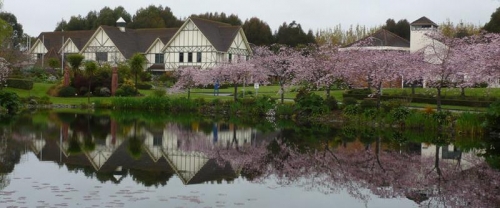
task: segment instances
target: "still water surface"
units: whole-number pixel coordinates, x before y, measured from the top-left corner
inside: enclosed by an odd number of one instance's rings
[[[429,143],[382,141],[382,136],[372,135],[371,139],[361,136],[349,138],[343,129],[316,127],[279,126],[271,121],[268,127],[256,127],[249,125],[203,119],[153,119],[149,117],[45,112],[39,112],[22,116],[1,126],[0,156],[2,165],[0,173],[0,207],[222,207],[417,207],[421,206],[440,207],[456,206],[471,207],[496,207],[497,198],[488,194],[479,199],[481,203],[464,196],[463,191],[475,196],[479,185],[475,179],[465,180],[464,172],[474,172],[484,166],[483,160],[474,157],[482,150],[463,152],[453,145],[436,146]],[[498,173],[489,169],[484,172],[490,183],[496,183]],[[456,188],[463,190],[457,194]]]

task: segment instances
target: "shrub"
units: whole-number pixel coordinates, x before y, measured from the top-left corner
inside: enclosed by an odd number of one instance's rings
[[[173,99],[172,98],[171,103],[170,110],[172,112],[195,112],[197,107],[196,103],[193,100],[182,97],[183,98]]]
[[[443,125],[448,123],[448,119],[450,115],[451,117],[451,112],[447,111],[438,111],[432,115],[433,120],[437,122],[439,124]]]
[[[76,93],[76,89],[70,86],[65,86],[67,87],[63,87],[59,90],[58,95],[60,97],[74,97]]]
[[[170,102],[168,98],[164,97],[157,97],[149,96],[142,99],[142,108],[148,109],[151,110],[162,110],[167,109],[168,105]]]
[[[304,90],[300,90],[295,99],[296,104],[295,106],[298,114],[299,114],[303,116],[309,116],[315,114],[319,114],[328,112],[328,108],[324,103],[324,101],[322,97],[313,93]]]
[[[0,91],[0,106],[5,109],[6,109],[7,114],[15,114],[20,110],[21,106],[21,102],[19,96],[15,93],[10,92],[6,92]],[[4,112],[6,111],[4,110],[3,110]]]
[[[18,79],[11,78],[7,79],[6,83],[8,87],[19,89],[31,90],[33,87],[33,81],[24,79]]]
[[[154,90],[152,95],[156,97],[162,97],[166,95],[166,91],[162,89],[156,89]]]
[[[370,89],[366,88],[362,88],[364,89],[354,89],[346,90],[345,94],[351,95],[349,94],[364,95],[368,95],[372,93]]]
[[[328,97],[324,100],[324,104],[328,107],[330,111],[337,110],[339,109],[338,102],[335,97],[329,96],[331,97]]]
[[[404,107],[398,107],[391,110],[391,115],[394,120],[400,122],[404,121],[410,114],[410,110],[408,108]]]
[[[346,106],[343,110],[343,113],[346,115],[356,115],[360,113],[360,109],[359,106],[355,105],[350,105]]]
[[[366,108],[365,110],[364,108],[363,115],[367,118],[375,118],[377,114],[378,111],[376,109],[372,108]]]
[[[137,83],[136,88],[139,89],[144,90],[148,90],[152,89],[153,86],[151,84],[145,83]]]
[[[403,99],[392,99],[382,102],[381,107],[384,112],[389,112],[394,109],[397,108],[404,106],[407,104],[407,101]]]
[[[95,100],[94,103],[95,108],[106,109],[111,109],[113,106],[111,102],[107,101]]]
[[[344,106],[357,105],[358,102],[357,101],[355,98],[348,97],[344,97],[346,98],[343,98],[343,104]]]
[[[483,125],[487,128],[492,131],[500,131],[500,100],[491,104],[487,111],[486,116],[486,120]]]
[[[368,98],[369,99],[365,99],[360,102],[360,108],[363,110],[375,108],[377,107],[377,104],[376,99]]]
[[[100,96],[107,97],[111,96],[111,94],[110,90],[106,87],[103,87],[99,89],[99,91],[98,95]]]
[[[122,97],[133,96],[137,95],[137,91],[136,90],[133,86],[129,85],[123,85],[115,91],[115,96]]]
[[[276,115],[279,116],[288,117],[293,115],[294,111],[294,105],[289,103],[285,103],[281,104],[278,104],[276,107]]]

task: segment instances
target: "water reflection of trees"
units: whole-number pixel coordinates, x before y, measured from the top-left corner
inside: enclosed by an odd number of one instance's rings
[[[316,188],[327,193],[346,190],[353,196],[368,202],[368,195],[364,190],[368,189],[374,194],[384,198],[401,197],[412,199],[423,206],[462,207],[491,207],[497,205],[500,201],[498,197],[500,180],[498,172],[490,167],[483,159],[476,155],[481,151],[465,154],[449,144],[455,135],[444,132],[439,132],[426,140],[436,142],[438,145],[423,144],[421,149],[415,150],[414,145],[407,139],[415,136],[398,130],[386,132],[379,132],[371,128],[364,128],[359,131],[352,131],[352,127],[343,129],[344,134],[338,139],[352,141],[354,136],[358,142],[352,142],[339,146],[318,138],[323,147],[318,149],[318,144],[309,147],[299,146],[295,143],[290,143],[286,136],[294,137],[301,136],[292,134],[300,131],[283,130],[281,135],[286,138],[275,140],[264,146],[245,146],[238,149],[212,148],[199,150],[221,161],[226,161],[241,169],[241,174],[249,177],[250,179],[260,181],[271,176],[276,176],[283,185],[296,184],[310,188]],[[411,147],[413,151],[402,151],[405,147]]]
[[[455,135],[445,131],[428,131],[400,129],[382,129],[369,126],[349,126],[309,125],[297,126],[289,122],[276,122],[274,131],[263,134],[243,125],[208,120],[184,121],[179,123],[171,121],[145,120],[134,117],[130,118],[124,116],[117,119],[99,115],[58,113],[45,115],[49,118],[44,124],[25,118],[12,127],[12,134],[20,138],[36,136],[43,130],[44,148],[34,152],[40,160],[50,160],[66,166],[68,170],[82,173],[97,180],[118,183],[125,177],[130,177],[135,181],[145,186],[164,186],[176,174],[185,184],[202,183],[207,181],[230,182],[240,176],[253,181],[262,181],[270,177],[276,177],[282,185],[297,184],[329,193],[346,190],[355,197],[369,202],[367,190],[381,197],[405,197],[425,205],[487,207],[498,203],[499,183],[498,173],[475,155],[483,154],[491,165],[498,159],[500,144],[498,138],[482,140],[464,148],[459,145],[451,146],[450,142],[462,143],[461,135]],[[183,157],[198,159],[199,165],[191,168],[178,165]],[[99,164],[91,164],[89,155],[96,156],[100,150],[105,161]],[[465,154],[465,150],[471,151],[478,148],[482,151]],[[132,148],[135,153],[130,154]]]

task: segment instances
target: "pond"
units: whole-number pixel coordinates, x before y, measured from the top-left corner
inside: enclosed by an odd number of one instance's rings
[[[499,172],[495,169],[498,159],[498,139],[479,136],[463,136],[442,132],[423,132],[419,130],[381,129],[362,126],[296,125],[288,120],[263,119],[252,122],[182,116],[174,116],[128,112],[77,113],[73,112],[39,111],[24,114],[0,124],[0,207],[264,207],[499,207]]]

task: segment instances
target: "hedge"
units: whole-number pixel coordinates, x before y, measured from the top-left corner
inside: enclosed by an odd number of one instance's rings
[[[444,105],[464,106],[471,107],[488,107],[494,101],[490,100],[474,100],[454,99],[442,98],[441,100],[441,104]],[[427,97],[416,97],[394,96],[390,96],[382,95],[380,100],[388,100],[395,99],[408,100],[409,102],[418,103],[436,104],[436,98],[432,97],[433,98]],[[362,100],[369,97],[367,95],[351,94],[343,94],[344,99],[345,98],[354,98],[360,100]]]
[[[9,78],[6,83],[8,87],[20,89],[31,90],[33,87],[33,81],[24,79]]]

